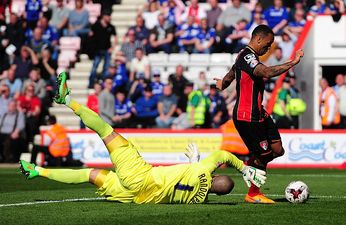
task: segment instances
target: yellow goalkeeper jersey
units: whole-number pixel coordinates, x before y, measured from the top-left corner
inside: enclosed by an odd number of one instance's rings
[[[205,202],[212,182],[212,172],[222,164],[225,163],[229,164],[240,171],[243,167],[243,162],[229,152],[217,150],[203,160],[197,163],[175,165],[171,166],[153,167],[148,173],[144,180],[143,184],[139,190],[129,190],[121,186],[121,181],[116,177],[107,179],[110,183],[105,185],[102,192],[98,191],[102,196],[108,192],[108,199],[122,202],[147,203],[178,203],[195,204]],[[112,190],[107,192],[106,189]],[[113,176],[117,173],[112,173]]]

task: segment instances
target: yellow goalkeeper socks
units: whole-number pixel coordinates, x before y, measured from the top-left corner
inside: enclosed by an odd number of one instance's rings
[[[67,95],[65,99],[66,101],[66,105],[74,111],[74,113],[80,117],[85,125],[89,128],[93,130],[103,139],[113,132],[113,128],[102,119],[98,114],[86,107],[80,104],[72,99]]]
[[[75,184],[89,182],[89,179],[90,173],[92,169],[48,169],[37,166],[34,168],[39,172],[39,176],[45,177],[59,182],[66,183]]]

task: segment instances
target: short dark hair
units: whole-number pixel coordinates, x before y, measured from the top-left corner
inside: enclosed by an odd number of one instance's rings
[[[274,33],[271,28],[266,25],[260,24],[262,25],[259,25],[254,29],[252,33],[252,37],[259,36],[259,35],[262,36],[266,36],[266,35],[270,34],[274,36]]]

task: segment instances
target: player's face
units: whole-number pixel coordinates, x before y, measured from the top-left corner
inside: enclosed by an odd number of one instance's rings
[[[260,56],[265,54],[270,48],[274,40],[273,34],[272,36],[271,34],[266,36],[261,40],[260,46],[261,44],[261,47],[258,53]]]

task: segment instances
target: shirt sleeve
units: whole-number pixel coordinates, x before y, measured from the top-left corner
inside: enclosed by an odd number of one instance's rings
[[[243,161],[239,160],[236,156],[229,152],[221,150],[216,150],[210,155],[201,161],[199,162],[204,165],[207,170],[211,173],[221,165],[223,164],[227,164],[230,165],[240,171],[243,169],[244,165]]]
[[[248,75],[253,76],[253,72],[257,65],[261,64],[258,59],[254,53],[249,51],[249,53],[243,55],[241,61],[241,70],[246,72]]]

